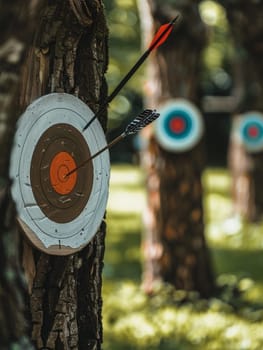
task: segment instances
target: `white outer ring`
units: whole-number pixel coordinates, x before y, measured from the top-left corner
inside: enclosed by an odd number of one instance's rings
[[[107,203],[110,172],[110,165],[108,149],[92,160],[94,172],[93,177],[93,184],[89,199],[85,207],[78,217],[68,223],[57,223],[46,217],[39,207],[34,197],[30,180],[30,173],[31,161],[36,144],[43,133],[51,126],[60,123],[66,123],[74,127],[81,132],[89,147],[91,155],[107,145],[103,130],[98,120],[94,120],[90,127],[82,133],[83,128],[93,116],[94,114],[87,105],[77,98],[71,95],[63,93],[54,93],[39,98],[30,105],[19,120],[11,154],[10,169],[10,177],[13,181],[11,189],[12,196],[16,204],[18,216],[33,232],[46,248],[57,245],[69,247],[73,249],[77,249],[87,244],[93,237],[97,231],[104,215]]]
[[[182,98],[168,100],[160,109],[160,117],[156,120],[155,127],[155,134],[158,141],[163,148],[169,151],[176,152],[183,152],[192,149],[199,141],[203,135],[204,131],[204,124],[203,119],[201,113],[196,106],[187,100]],[[192,117],[193,126],[191,136],[190,138],[189,136],[184,139],[177,140],[167,134],[166,129],[165,131],[164,123],[166,116],[173,109],[179,109],[183,110]]]

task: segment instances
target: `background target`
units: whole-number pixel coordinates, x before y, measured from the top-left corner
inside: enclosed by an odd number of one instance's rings
[[[160,117],[156,122],[156,126],[155,130],[157,139],[162,147],[168,151],[179,152],[190,150],[202,137],[204,129],[202,118],[200,113],[194,105],[188,101],[183,99],[175,99],[167,102],[160,111]]]
[[[48,253],[61,255],[73,253],[87,244],[96,233],[104,214],[107,202],[110,167],[108,150],[104,152],[80,169],[66,178],[67,173],[106,145],[104,133],[99,122],[95,120],[83,134],[82,129],[93,116],[92,111],[80,100],[74,96],[62,93],[55,93],[42,97],[31,104],[19,120],[11,156],[10,176],[13,180],[12,195],[16,203],[19,221],[25,233],[34,245]]]
[[[239,142],[241,142],[247,151],[252,152],[259,152],[263,150],[263,114],[258,112],[249,112],[244,114],[240,117],[239,122],[237,129]]]

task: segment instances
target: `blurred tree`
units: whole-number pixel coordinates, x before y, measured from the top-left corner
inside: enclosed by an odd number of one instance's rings
[[[101,349],[102,337],[101,300],[101,276],[104,252],[105,222],[103,222],[98,232],[91,242],[79,253],[64,257],[50,256],[33,249],[24,239],[21,252],[28,288],[28,318],[30,336],[37,349]],[[28,52],[22,75],[22,85],[19,92],[21,110],[25,109],[34,99],[50,92],[65,92],[77,95],[95,111],[107,96],[107,87],[104,76],[107,66],[107,43],[108,33],[102,1],[98,0],[87,1],[75,0],[56,0],[51,2],[45,2],[41,12],[38,12],[38,24],[33,43]],[[13,257],[13,248],[5,245],[0,235],[0,249],[2,266],[7,267],[0,272],[1,294],[3,283],[7,283],[6,292],[0,302],[1,335],[0,342],[21,340],[23,333],[22,301],[14,290],[21,283],[13,272],[16,261]],[[14,37],[17,50],[24,53],[24,42],[19,39],[31,33],[23,29],[32,29],[30,14],[35,1],[31,2],[27,6],[23,4],[17,8],[1,4],[1,15],[5,20],[5,24],[10,20],[9,13],[20,19],[13,22],[13,32],[10,31],[11,49],[14,45]],[[1,231],[9,228],[10,210],[1,191],[1,203]],[[107,116],[105,112],[100,121],[105,129]],[[18,65],[10,76],[10,80],[18,75]],[[10,113],[11,128],[15,123]],[[30,349],[29,344],[17,348]],[[10,54],[9,60],[15,60],[16,56]],[[10,62],[3,61],[7,70]],[[9,128],[4,131],[12,135]],[[7,166],[3,174],[7,177]],[[10,345],[0,349],[11,349]],[[7,53],[13,52],[7,47]],[[3,161],[8,164],[6,156]],[[0,49],[0,60],[3,52]],[[4,261],[13,258],[12,262]],[[6,43],[2,41],[0,48]],[[12,323],[10,311],[14,320]],[[14,2],[18,7],[18,0]],[[1,79],[6,77],[2,74]],[[3,7],[6,11],[2,12]]]
[[[197,291],[204,297],[210,296],[214,288],[214,282],[212,270],[204,235],[201,176],[204,165],[204,150],[202,141],[190,151],[178,154],[165,151],[158,143],[154,135],[150,130],[146,129],[143,136],[148,138],[148,144],[142,155],[147,174],[148,209],[146,215],[146,235],[144,239],[145,266],[144,273],[144,287],[147,292],[152,292],[156,281],[161,280],[173,284],[176,288],[191,291]],[[206,29],[199,15],[198,8],[199,1],[191,0],[174,0],[163,2],[159,0],[138,1],[144,37],[147,43],[161,24],[169,22],[180,11],[182,18],[180,22],[176,24],[177,30],[175,34],[170,36],[166,43],[159,48],[150,60],[146,91],[146,105],[154,108],[171,97],[184,97],[199,106],[199,83],[200,55],[206,43]]]
[[[14,125],[19,112],[18,111],[16,100],[20,85],[20,74],[22,65],[24,61],[26,49],[32,37],[36,24],[35,20],[40,1],[28,1],[24,4],[19,0],[14,0],[10,2],[0,0],[0,105],[0,266],[0,349],[23,349],[28,350],[33,348],[27,333],[25,317],[24,315],[25,307],[22,296],[25,291],[25,285],[23,277],[21,265],[18,258],[18,236],[15,227],[15,209],[10,197],[10,184],[8,176],[10,149],[15,129]]]
[[[232,68],[231,63],[234,55],[233,42],[230,32],[229,25],[224,7],[216,1],[206,0],[202,0],[199,5],[199,9],[201,17],[207,27],[208,41],[207,46],[203,49],[202,58],[203,62],[202,67],[201,83],[202,87],[202,94],[216,96],[227,96],[230,94],[230,90],[232,86]],[[227,106],[217,104],[213,109],[226,110]],[[205,108],[210,109],[206,105]]]
[[[207,0],[202,0],[199,5],[200,14],[202,19],[206,25],[208,34],[208,44],[204,49],[202,55],[202,73],[200,78],[202,98],[202,107],[204,114],[206,133],[205,141],[206,149],[206,166],[227,166],[227,153],[229,141],[229,132],[231,123],[230,112],[237,96],[233,96],[234,90],[232,90],[232,63],[234,53],[233,42],[228,23],[224,7],[215,1]]]
[[[263,10],[263,2],[251,0],[247,1],[243,0],[229,1],[231,0],[222,0],[221,2],[225,7],[227,16],[234,40],[236,51],[236,60],[233,64],[235,73],[235,90],[239,92],[239,100],[234,112],[234,120],[240,118],[238,114],[250,111],[259,111],[263,112],[263,63],[262,59],[263,53],[263,46],[262,42],[263,28],[262,14]],[[237,213],[249,220],[252,221],[262,218],[263,212],[263,190],[262,186],[263,168],[263,152],[251,154],[246,151],[243,146],[235,142],[234,138],[231,138],[229,153],[229,164],[233,178],[233,192],[234,208]]]
[[[107,74],[107,80],[109,87],[109,93],[113,90],[135,62],[138,58],[138,52],[140,48],[140,31],[138,13],[136,5],[136,0],[105,0],[105,7],[107,15],[107,19],[109,24],[109,47],[110,59]],[[109,122],[109,127],[110,129],[118,127],[123,120],[129,115],[135,115],[141,107],[141,88],[142,76],[138,71],[129,82],[112,102],[110,105]],[[117,146],[113,151],[119,147]]]
[[[138,59],[140,48],[140,38],[141,40],[138,12],[136,4],[136,0],[104,0],[107,17],[107,21],[109,26],[109,57],[110,55],[108,70],[106,76],[109,89],[110,94]],[[109,140],[120,134],[125,126],[134,118],[134,116],[139,114],[142,108],[142,84],[144,67],[142,66],[139,70],[125,86],[109,105],[108,126],[109,130],[107,134]],[[134,162],[134,137],[129,137],[110,149],[111,162]]]

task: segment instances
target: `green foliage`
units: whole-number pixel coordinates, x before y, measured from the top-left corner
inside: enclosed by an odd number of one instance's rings
[[[106,0],[105,2],[107,21],[108,19],[109,33],[109,53],[110,57],[107,78],[109,89],[109,93],[113,90],[134,64],[141,55],[141,49],[140,38],[141,38],[138,14],[135,0]],[[141,94],[142,76],[140,73],[141,69],[131,78],[131,79],[116,98],[111,102],[109,116],[110,122],[109,127],[111,128],[117,126],[120,120],[133,111],[136,96]]]
[[[263,258],[262,250],[263,244],[262,225],[251,225],[231,216],[230,187],[230,179],[227,171],[220,169],[209,169],[204,173],[203,180],[205,195],[204,201],[206,225],[206,233],[217,277],[218,292],[210,300],[201,300],[196,292],[188,293],[160,284],[152,297],[147,297],[141,289],[142,258],[140,248],[142,225],[142,214],[145,206],[143,173],[136,167],[126,166],[113,166],[112,172],[107,220],[108,224],[108,231],[106,243],[103,296],[104,300],[104,350],[225,350],[261,350],[263,346],[263,278],[262,274]]]
[[[234,57],[234,50],[229,27],[224,8],[217,2],[209,0],[204,0],[200,2],[200,14],[208,29],[208,45],[203,53],[203,63],[202,84],[204,92],[210,94],[227,94],[232,86],[231,71],[231,63]],[[118,83],[125,75],[141,55],[141,36],[138,12],[136,4],[136,0],[104,0],[109,29],[109,66],[107,77],[110,92],[116,87]],[[111,103],[109,117],[110,121],[109,128],[116,127],[121,119],[133,112],[133,107],[137,102],[133,100],[136,96],[141,99],[143,81],[144,79],[144,64],[128,83],[117,98]],[[176,2],[172,0],[173,7]]]
[[[230,28],[226,16],[225,10],[218,2],[209,0],[204,0],[200,2],[199,8],[202,19],[207,24],[209,42],[203,53],[203,67],[202,84],[206,94],[218,93],[218,91],[227,93],[231,87],[232,82],[231,79],[231,62],[233,61],[234,53],[233,43],[231,39]]]

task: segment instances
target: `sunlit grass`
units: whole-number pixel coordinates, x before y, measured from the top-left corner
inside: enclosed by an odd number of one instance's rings
[[[113,215],[117,213],[129,213],[129,215],[137,215],[143,212],[145,205],[145,197],[143,189],[143,178],[137,167],[115,166],[113,169],[110,182],[110,192],[108,205],[108,209]]]
[[[141,215],[145,206],[144,183],[143,175],[137,166],[113,166],[112,170],[107,219],[108,228],[105,259],[103,297],[104,350],[263,350],[263,278],[262,274],[263,260],[263,225],[251,225],[232,215],[232,210],[230,194],[231,186],[229,175],[224,169],[208,169],[203,176],[206,232],[218,285],[227,286],[222,294],[209,300],[201,300],[193,292],[189,302],[182,302],[185,297],[185,291],[175,291],[168,286],[160,286],[160,292],[151,298],[145,296],[141,288],[142,263],[140,247],[141,243],[142,221]],[[236,290],[243,292],[242,296],[235,297]]]

